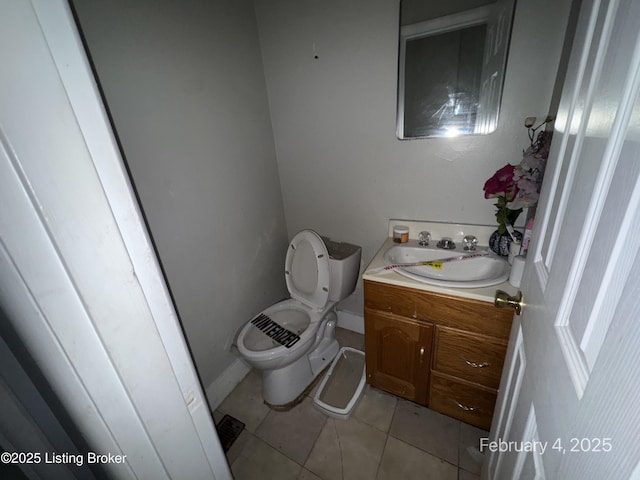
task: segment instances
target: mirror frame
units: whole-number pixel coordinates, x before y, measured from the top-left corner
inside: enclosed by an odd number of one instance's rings
[[[450,32],[466,28],[494,22],[490,17],[495,14],[494,9],[501,3],[500,11],[506,4],[510,10],[507,14],[508,26],[501,21],[496,26],[500,32],[487,31],[484,56],[486,63],[488,52],[486,46],[490,46],[488,51],[498,50],[502,42],[506,42],[506,50],[503,55],[500,78],[491,79],[490,85],[481,85],[480,98],[483,98],[483,92],[489,92],[491,97],[497,96],[497,101],[488,102],[489,108],[483,110],[483,106],[479,104],[478,113],[485,111],[485,116],[473,133],[466,133],[462,135],[477,135],[488,134],[495,131],[501,106],[504,79],[507,66],[508,54],[516,1],[499,1],[460,12],[406,25],[399,25],[399,52],[397,98],[396,127],[396,135],[399,140],[406,140],[432,138],[446,138],[446,135],[405,136],[405,110],[404,106],[406,55],[406,46],[408,41]],[[500,38],[505,32],[507,38]],[[401,9],[404,1],[399,3]],[[504,31],[506,26],[508,33]]]

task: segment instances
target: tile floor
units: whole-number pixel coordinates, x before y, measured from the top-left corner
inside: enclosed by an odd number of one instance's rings
[[[316,386],[300,404],[288,412],[275,412],[264,405],[261,395],[261,379],[259,374],[252,370],[224,401],[214,413],[216,422],[226,413],[245,423],[245,429],[226,455],[236,480],[302,479],[307,480],[361,479],[475,480],[479,479],[481,455],[477,450],[480,438],[488,436],[487,432],[368,386],[358,406],[347,421],[330,418],[315,408],[312,399]],[[336,335],[341,345],[364,349],[364,337],[348,330],[338,329]]]

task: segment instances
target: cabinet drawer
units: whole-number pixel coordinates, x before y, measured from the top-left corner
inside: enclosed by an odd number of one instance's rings
[[[492,303],[452,296],[365,280],[364,284],[365,296],[365,304],[368,308],[416,319],[504,339],[508,339],[510,332],[514,311],[496,308]]]
[[[498,389],[507,347],[507,342],[493,337],[484,336],[444,327],[436,327],[434,360],[432,368],[442,373],[487,386],[494,389]]]
[[[486,430],[490,429],[497,394],[495,390],[480,386],[475,386],[463,381],[459,381],[432,371],[430,392],[429,407],[434,410]]]

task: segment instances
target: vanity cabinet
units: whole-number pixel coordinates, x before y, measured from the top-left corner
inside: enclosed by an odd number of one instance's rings
[[[365,280],[365,339],[367,382],[376,387],[484,429],[490,428],[513,316],[513,311],[497,309],[491,303]]]

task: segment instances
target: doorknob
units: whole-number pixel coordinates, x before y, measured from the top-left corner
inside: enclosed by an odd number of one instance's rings
[[[497,290],[495,294],[494,305],[498,308],[507,308],[509,307],[514,308],[516,315],[520,315],[522,308],[523,304],[522,299],[522,294],[519,290],[516,296],[509,296],[508,293],[501,290]]]

